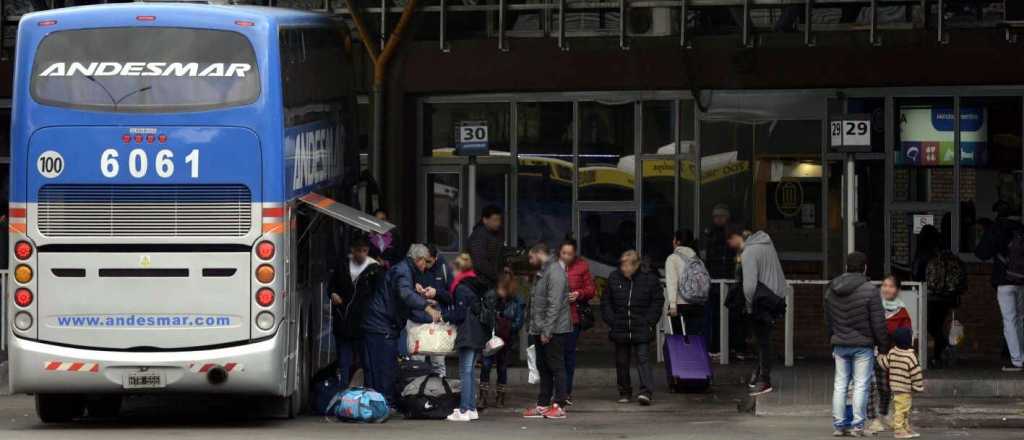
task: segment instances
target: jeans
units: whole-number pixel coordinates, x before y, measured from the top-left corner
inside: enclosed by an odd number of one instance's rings
[[[1024,325],[1022,321],[1024,317],[1024,286],[1003,285],[997,287],[997,297],[1003,321],[1003,334],[1009,351],[1012,364],[1018,367],[1024,365]]]
[[[347,386],[350,382],[356,366],[355,362],[357,354],[362,357],[362,340],[348,340],[335,337],[336,346],[338,355],[338,373],[343,384]]]
[[[475,365],[477,352],[470,348],[461,348],[458,350],[459,358],[459,368],[461,389],[459,410],[465,411],[476,410],[476,391],[477,385],[474,376]]]
[[[888,380],[888,372],[880,367],[874,369],[874,377],[871,388],[871,396],[869,399],[867,414],[867,419],[871,419],[884,417],[888,415],[892,397],[892,393]]]
[[[576,369],[576,358],[577,342],[581,332],[580,326],[575,326],[572,332],[565,335],[564,352],[566,383],[566,395],[571,396],[573,390],[575,367]]]
[[[493,366],[497,372],[497,385],[506,385],[508,382],[508,357],[509,348],[505,346],[492,356],[483,357],[480,378],[482,383],[490,383],[490,372]]]
[[[557,334],[552,336],[548,344],[542,344],[539,336],[531,334],[531,342],[535,345],[536,355],[536,364],[540,377],[540,387],[537,402],[538,406],[547,407],[553,402],[563,405],[567,399],[564,351],[565,341],[570,334]]]
[[[673,334],[681,334],[701,336],[709,333],[705,333],[705,305],[680,304],[676,306],[678,317],[670,319]],[[706,343],[711,342],[706,340]]]
[[[426,362],[431,365],[432,373],[436,374],[441,377],[446,377],[446,363],[444,355],[434,355],[430,356],[424,355],[415,355],[410,357],[414,360]]]
[[[757,369],[756,373],[757,381],[771,384],[770,378],[774,356],[772,339],[772,335],[775,325],[774,321],[765,321],[752,318],[749,322],[750,329],[754,332],[758,351],[757,356]]]
[[[632,397],[630,366],[631,356],[636,358],[636,367],[639,379],[639,395],[652,397],[653,374],[649,360],[650,343],[615,343],[615,359],[617,383],[620,397]]]
[[[834,386],[832,400],[833,426],[837,429],[846,429],[846,408],[847,394],[851,380],[853,384],[853,395],[852,399],[853,417],[850,428],[857,429],[863,429],[865,423],[870,382],[874,371],[875,359],[873,347],[858,347],[834,346],[833,351],[835,366]]]
[[[398,346],[397,339],[391,338],[381,334],[366,334],[364,338],[364,371],[366,387],[373,389],[381,393],[392,406],[395,401],[395,382],[397,378],[398,358]]]
[[[397,342],[398,355],[404,357],[409,355],[408,350],[408,336],[405,326],[400,331]]]

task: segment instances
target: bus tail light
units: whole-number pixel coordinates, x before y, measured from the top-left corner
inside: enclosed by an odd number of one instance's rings
[[[33,322],[32,316],[26,312],[18,312],[15,316],[14,320],[14,324],[17,329],[21,331],[27,330],[32,326]]]
[[[32,304],[33,298],[33,294],[29,289],[25,288],[20,288],[16,290],[14,297],[15,304],[20,307],[24,308]]]
[[[256,323],[257,327],[264,331],[268,331],[273,327],[275,320],[274,315],[269,312],[262,312],[257,315],[256,319]]]
[[[152,15],[140,15],[135,18],[139,21],[155,21],[156,17]]]
[[[57,24],[57,20],[51,20],[53,19],[49,20],[43,20],[39,22],[38,21],[38,26],[43,27],[47,27],[52,26]]]
[[[275,270],[270,264],[264,264],[257,267],[256,272],[256,278],[259,282],[264,284],[268,284],[273,281],[275,274]]]
[[[15,272],[15,277],[16,281],[23,284],[27,283],[31,281],[33,277],[33,271],[28,265],[22,264],[16,267]]]
[[[32,255],[33,251],[32,245],[25,241],[18,241],[14,247],[14,252],[17,259],[23,261],[28,259]]]
[[[260,288],[257,292],[255,297],[257,304],[263,307],[268,307],[273,304],[275,299],[275,295],[273,290],[269,288]]]
[[[237,20],[236,19],[235,24],[242,27],[251,27],[255,25],[255,23],[251,21],[241,20]]]
[[[256,253],[259,258],[263,260],[270,260],[274,256],[275,252],[275,247],[273,243],[268,241],[263,241],[258,244],[256,248]]]

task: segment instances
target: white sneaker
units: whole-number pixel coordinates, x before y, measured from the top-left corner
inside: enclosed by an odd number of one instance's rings
[[[469,420],[478,420],[479,418],[479,414],[477,410],[470,410],[463,413],[463,414],[469,418]]]
[[[448,421],[459,422],[466,422],[470,421],[468,414],[461,412],[460,409],[455,409],[451,415],[446,418]]]

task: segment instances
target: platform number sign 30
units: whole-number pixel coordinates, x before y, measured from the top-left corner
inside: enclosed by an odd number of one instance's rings
[[[65,166],[64,159],[60,153],[52,150],[49,150],[41,153],[37,160],[37,167],[39,174],[48,179],[52,179],[58,177],[62,172]]]
[[[459,126],[459,133],[458,144],[476,144],[481,143],[486,144],[488,141],[488,126],[482,123],[478,124],[469,123],[464,125]]]

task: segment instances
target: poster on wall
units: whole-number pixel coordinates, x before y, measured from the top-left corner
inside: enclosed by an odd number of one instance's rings
[[[900,106],[899,115],[900,144],[895,160],[897,166],[921,166],[925,167],[952,166],[955,160],[954,141],[954,113],[952,107],[925,106]],[[987,109],[978,107],[961,107],[960,129],[961,157],[960,163],[964,166],[986,166],[988,162],[987,141]]]

